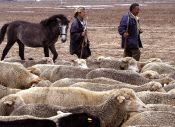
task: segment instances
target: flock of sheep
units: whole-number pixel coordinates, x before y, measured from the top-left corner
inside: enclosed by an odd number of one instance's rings
[[[0,79],[0,127],[167,127],[175,127],[175,67],[172,63],[164,62],[160,59],[156,58],[152,58],[146,61],[139,62],[130,57],[118,59],[107,57],[100,57],[96,59],[88,59],[86,60],[80,59],[69,61],[59,61],[54,64],[51,58],[43,58],[41,61],[29,60],[24,61],[10,58],[0,62],[0,68],[1,72]]]

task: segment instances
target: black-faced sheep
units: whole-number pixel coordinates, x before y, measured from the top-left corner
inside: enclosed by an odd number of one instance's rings
[[[35,119],[29,118],[31,119],[22,119],[7,121],[1,121],[0,119],[0,127],[57,127],[55,122],[51,120],[45,119]]]
[[[57,126],[62,127],[100,127],[100,122],[99,118],[94,116],[87,113],[73,113],[75,114],[69,113],[65,113],[61,112],[60,114],[59,112],[57,116],[55,116],[47,118],[40,118],[27,115],[19,116],[1,116],[0,119],[0,126],[3,127],[59,127]]]
[[[23,89],[25,88],[29,88],[31,87],[33,83],[39,83],[37,82],[42,81],[40,80],[42,79],[37,76],[31,73],[22,65],[18,63],[12,63],[4,62],[0,61],[0,67],[1,73],[0,78],[0,82],[4,85],[11,88],[19,88]]]
[[[58,126],[61,127],[101,127],[99,118],[87,113],[74,113],[65,117],[60,118],[58,121]]]

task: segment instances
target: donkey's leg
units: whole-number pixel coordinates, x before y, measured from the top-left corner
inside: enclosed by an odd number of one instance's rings
[[[56,50],[55,45],[54,44],[49,47],[49,48],[53,55],[53,60],[55,63],[56,58],[57,60],[58,54]]]
[[[44,51],[45,57],[49,57],[49,50],[48,46],[44,46]]]
[[[17,42],[19,46],[19,55],[21,59],[21,60],[25,60],[24,53],[24,44],[19,40],[17,40]]]
[[[7,41],[7,43],[4,49],[2,54],[1,61],[4,60],[5,57],[11,48],[14,44],[16,42],[12,41],[14,42]]]

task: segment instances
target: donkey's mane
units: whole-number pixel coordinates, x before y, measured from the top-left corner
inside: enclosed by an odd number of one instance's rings
[[[54,15],[46,19],[42,20],[41,20],[40,24],[45,25],[43,26],[47,26],[51,24],[49,23],[56,22],[57,22],[57,18],[61,19],[61,21],[68,24],[69,22],[67,18],[65,18],[67,17],[62,14],[57,14],[59,15]]]

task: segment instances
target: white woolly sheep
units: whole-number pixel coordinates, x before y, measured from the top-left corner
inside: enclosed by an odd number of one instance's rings
[[[86,78],[91,79],[100,77],[104,77],[113,79],[121,82],[128,83],[134,85],[142,85],[151,81],[153,81],[142,76],[138,73],[130,70],[118,70],[107,68],[98,68],[100,69],[96,69],[89,72],[86,76]],[[168,77],[163,77],[163,76],[158,79],[154,79],[154,81],[160,82],[161,84],[165,84],[165,83],[167,84],[172,81],[174,80]]]
[[[10,94],[10,97],[9,95],[4,97],[1,99],[0,100],[0,116],[6,116],[10,115],[13,110],[16,109],[21,106],[25,105],[24,100],[19,96],[12,96],[15,94]]]
[[[87,59],[86,62],[88,67],[91,68],[110,68],[118,70],[132,70],[138,72],[139,72],[139,69],[137,65],[137,61],[131,57],[124,57],[126,58],[122,58],[118,60],[102,59],[100,61],[96,60]]]
[[[86,78],[86,74],[90,72],[93,69],[88,69],[77,67],[72,66],[68,66],[60,65],[62,66],[55,67],[51,69],[48,69],[42,72],[40,75],[41,78],[47,78],[45,79],[52,81],[50,82],[54,82],[60,79],[65,78]]]
[[[44,57],[40,60],[22,60],[18,59],[11,57],[13,58],[9,58],[2,60],[5,62],[9,62],[13,63],[16,62],[20,63],[25,67],[30,67],[36,64],[54,64],[53,59],[49,57]]]
[[[175,89],[175,83],[174,82],[170,82],[170,84],[169,84],[165,86],[164,85],[164,90],[167,92],[173,89]]]
[[[148,104],[145,106],[149,109],[147,110],[154,111],[164,111],[175,112],[175,106],[163,104]]]
[[[26,114],[40,117],[41,116],[46,116],[46,113],[44,112],[47,112],[47,116],[52,113],[53,115],[56,110],[57,110],[65,112],[70,112],[74,113],[83,112],[87,112],[101,119],[102,127],[112,127],[120,125],[128,112],[139,112],[147,110],[147,109],[144,103],[139,100],[135,95],[134,91],[129,89],[121,89],[121,90],[108,98],[108,99],[99,105],[91,106],[78,106],[70,108],[48,105],[40,104],[30,104],[22,106],[12,112],[11,115],[26,115]]]
[[[175,68],[173,66],[166,63],[154,62],[150,63],[149,63],[144,66],[141,71],[142,72],[144,72],[150,70],[158,72],[160,74],[169,74],[173,72],[175,72]]]
[[[141,75],[142,76],[149,79],[159,79],[159,75],[158,72],[150,70],[146,70],[148,71],[144,71],[143,73],[140,73]]]
[[[110,96],[120,91],[122,89],[117,89],[106,91],[98,92],[92,91],[85,89],[77,87],[55,87],[57,88],[49,87],[32,87],[32,88],[18,92],[19,93],[9,95],[1,99],[2,100],[0,104],[1,105],[4,103],[13,103],[14,100],[12,100],[13,97],[16,101],[16,98],[22,98],[26,104],[34,103],[43,104],[50,104],[62,106],[69,107],[80,105],[97,105],[103,102]],[[2,105],[1,108],[3,107]],[[4,100],[6,101],[3,101]]]
[[[73,87],[79,87],[94,91],[103,91],[115,89],[124,88],[128,88],[132,89],[136,92],[145,91],[152,91],[165,92],[165,91],[162,87],[162,86],[159,82],[155,82],[154,81],[147,83],[140,86],[137,86],[123,83],[122,85],[122,83],[116,84],[118,83],[114,84],[105,84],[99,83],[83,82],[78,82],[70,86]]]
[[[6,87],[0,84],[0,99],[5,96],[7,95],[16,93],[20,91],[20,89],[15,89]]]
[[[32,116],[45,118],[50,117],[57,115],[57,111],[60,111],[61,107],[62,106],[58,106],[49,104],[25,104],[21,105],[19,107],[15,107],[15,108],[11,113],[9,112],[11,114],[8,114],[12,116],[27,115],[32,115]],[[13,105],[14,104],[10,105],[8,105],[12,107]],[[21,104],[23,101],[24,100],[21,100]]]
[[[39,76],[40,76],[41,73],[46,70],[49,70],[55,67],[56,67],[61,65],[57,65],[45,64],[37,64],[35,65],[34,65],[30,67],[27,68],[30,72]]]
[[[33,86],[31,87],[51,87],[49,86],[53,83],[48,80],[41,80],[39,83],[31,85]]]
[[[158,92],[142,91],[143,92],[138,92],[137,95],[145,104],[165,104],[175,106],[175,95],[173,94],[164,93]]]
[[[91,71],[93,69],[87,69],[78,67],[62,65],[45,65],[39,64],[41,65],[37,64],[39,65],[35,65],[29,68],[28,68],[31,72],[40,76],[41,78],[49,80],[52,82],[54,82],[60,79],[65,78],[85,78],[87,73]]]
[[[16,63],[12,63],[4,62],[0,61],[0,67],[1,73],[0,78],[0,82],[4,85],[11,88],[18,88],[22,89],[31,87],[33,83],[37,83],[42,80],[37,76],[29,72],[23,65]]]
[[[89,72],[86,76],[86,78],[90,79],[100,77],[104,77],[109,78],[120,81],[121,82],[123,82],[135,85],[141,85],[146,83],[150,81],[150,80],[142,76],[138,73],[130,70],[118,70],[107,68],[98,68],[100,69],[96,69]]]
[[[175,120],[174,122],[175,117],[175,113],[163,111],[147,111],[145,112],[140,113],[136,115],[135,115],[127,120],[122,126],[123,127],[133,126],[140,125],[156,125],[160,127],[167,126],[174,127],[175,125]]]
[[[160,62],[164,62],[159,58],[150,58],[144,62],[147,63],[158,62],[162,63]]]
[[[52,87],[67,87],[74,84],[74,83],[81,82],[87,82],[96,83],[109,84],[113,85],[114,84],[123,84],[123,83],[112,79],[103,77],[99,77],[99,78],[90,79],[76,78],[65,78],[58,80],[50,85]]]
[[[172,89],[166,93],[170,94],[174,94],[175,96],[175,89]]]

